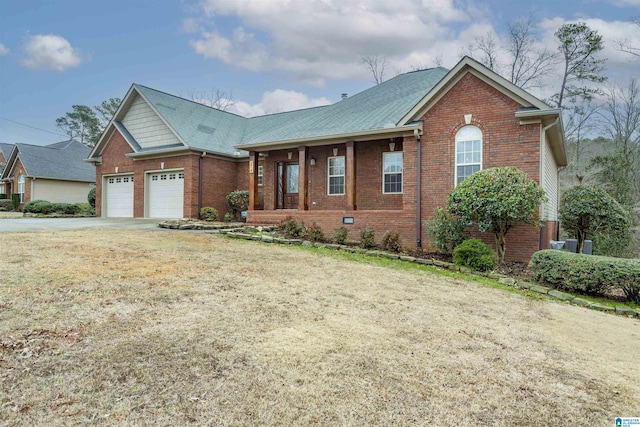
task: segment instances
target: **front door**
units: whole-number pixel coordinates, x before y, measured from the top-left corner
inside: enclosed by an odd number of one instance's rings
[[[277,163],[276,198],[276,209],[296,209],[298,206],[298,185],[299,167],[298,163],[283,163]]]

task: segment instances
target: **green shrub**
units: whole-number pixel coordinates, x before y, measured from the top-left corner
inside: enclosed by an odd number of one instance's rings
[[[443,208],[437,208],[434,217],[429,221],[425,222],[426,231],[431,238],[434,245],[440,253],[452,255],[455,247],[469,238],[469,232],[465,229],[466,224],[461,220],[450,215]]]
[[[96,188],[94,187],[90,189],[90,190],[87,197],[88,202],[91,206],[91,207],[95,208],[96,196]]]
[[[3,200],[8,198],[8,195],[4,193],[0,193],[0,200]]]
[[[578,253],[582,252],[584,240],[591,238],[594,242],[594,252],[609,255],[619,255],[623,253],[631,239],[630,227],[631,223],[630,213],[603,189],[594,185],[580,185],[571,188],[562,195],[559,207],[559,217],[562,228],[573,237],[578,238]]]
[[[11,200],[3,199],[1,199],[0,202],[0,211],[12,211],[13,209],[13,205]]]
[[[375,241],[375,231],[369,227],[365,227],[360,233],[360,246],[365,249],[373,248],[376,246]]]
[[[382,248],[388,251],[393,252],[400,252],[402,249],[401,239],[400,238],[399,233],[395,232],[387,231],[382,238],[381,243]]]
[[[48,201],[42,200],[35,200],[27,203],[23,206],[23,212],[27,213],[42,214],[48,214],[54,212],[54,207],[52,203]]]
[[[319,242],[324,241],[325,237],[321,227],[318,224],[314,223],[307,229],[307,238],[312,241]]]
[[[248,209],[249,195],[248,191],[237,190],[230,193],[226,196],[226,200],[229,207],[233,216],[237,220],[241,220],[241,211],[245,211]]]
[[[496,254],[492,249],[479,239],[468,239],[460,244],[454,249],[453,260],[456,265],[464,266],[476,271],[490,271],[496,266],[497,260]]]
[[[217,221],[218,217],[218,212],[215,208],[211,207],[202,207],[200,211],[200,217],[202,220],[209,221]]]
[[[77,215],[90,216],[95,215],[95,207],[93,207],[88,203],[77,203],[73,205],[76,207],[76,213]]]
[[[233,220],[233,216],[230,212],[226,212],[224,216],[224,221],[227,222],[231,222]]]
[[[514,167],[498,167],[478,171],[459,183],[447,198],[447,209],[449,213],[459,216],[466,222],[476,223],[480,232],[491,232],[494,236],[498,260],[503,263],[505,257],[506,249],[506,236],[509,230],[520,222],[532,225],[538,225],[539,219],[538,207],[546,198],[545,191],[532,179],[524,172]]]
[[[281,225],[281,229],[287,237],[293,238],[297,238],[302,237],[306,234],[306,229],[304,223],[298,224],[294,219],[290,217],[284,221]]]
[[[337,228],[334,232],[331,239],[332,243],[337,244],[343,245],[346,243],[348,235],[349,230],[344,226],[340,226],[342,227]]]
[[[16,193],[14,193],[11,198],[13,211],[19,211],[20,199],[20,194]]]
[[[75,215],[78,211],[78,207],[74,204],[66,203],[53,203],[52,206],[52,211],[56,213],[71,215]]]
[[[576,254],[564,251],[552,250],[545,250],[534,253],[529,265],[533,272],[535,279],[557,288],[573,291],[579,291],[590,294],[603,295],[612,288],[617,288],[623,291],[627,300],[640,304],[640,259],[623,259],[610,257]]]

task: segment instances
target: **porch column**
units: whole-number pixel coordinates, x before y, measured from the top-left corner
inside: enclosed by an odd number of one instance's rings
[[[258,193],[258,161],[259,153],[252,150],[249,154],[249,163],[248,167],[249,177],[249,204],[248,209],[251,211],[258,209],[258,200],[259,202]]]
[[[354,148],[355,142],[349,140],[346,144],[346,181],[345,185],[346,199],[346,210],[356,210],[356,175],[355,152]]]
[[[298,200],[298,210],[301,211],[308,210],[307,196],[308,194],[308,177],[307,158],[307,154],[308,150],[306,146],[300,146],[299,149],[298,164],[299,162],[299,181],[298,185],[299,189]]]

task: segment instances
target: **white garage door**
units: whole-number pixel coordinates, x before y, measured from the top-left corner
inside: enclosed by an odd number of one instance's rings
[[[184,188],[184,172],[180,171],[168,171],[164,172],[152,173],[148,175],[148,196],[147,200],[148,204],[148,218],[183,218]]]
[[[133,185],[134,179],[133,175],[129,175],[125,176],[107,177],[104,191],[106,191],[106,217],[133,217],[133,202],[134,198],[133,194]]]

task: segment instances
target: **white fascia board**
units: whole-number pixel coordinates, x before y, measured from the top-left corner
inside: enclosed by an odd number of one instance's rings
[[[528,118],[550,116],[556,117],[561,115],[562,111],[559,109],[541,109],[539,110],[530,110],[516,111],[515,117],[520,118]]]
[[[111,120],[107,125],[104,130],[90,154],[88,158],[94,157],[102,147],[108,140],[110,136],[110,134],[108,138],[109,131],[113,124],[113,121],[117,119],[121,114],[122,111],[130,105],[131,101],[132,94],[135,88],[135,84],[132,84],[125,95]]]
[[[418,130],[422,134],[422,122],[399,127],[375,129],[322,136],[316,136],[293,139],[280,141],[264,142],[253,144],[245,144],[233,146],[235,148],[247,151],[263,149],[273,150],[284,149],[301,145],[314,146],[320,146],[343,141],[363,141],[389,138],[394,135],[402,136],[409,135],[413,135],[414,130]]]
[[[515,85],[496,73],[490,70],[478,62],[469,57],[465,56],[456,65],[442,80],[435,86],[404,116],[399,120],[398,125],[402,125],[417,119],[426,113],[427,107],[435,101],[433,98],[442,91],[446,90],[436,99],[440,99],[448,90],[447,86],[452,87],[463,75],[464,68],[467,67],[471,73],[498,90],[522,104],[534,106],[542,110],[549,110],[550,106],[524,90]]]
[[[11,175],[15,168],[15,166],[19,157],[19,153],[18,144],[15,144],[10,154],[4,169],[2,176],[2,178],[7,178]],[[23,168],[25,169],[25,175],[27,175],[26,167],[23,164]]]
[[[187,147],[172,147],[170,148],[125,154],[125,156],[136,160],[153,158],[168,157],[179,155],[193,154],[204,155],[207,157],[211,157],[226,160],[242,160],[247,158],[248,154],[236,156],[203,149]]]

